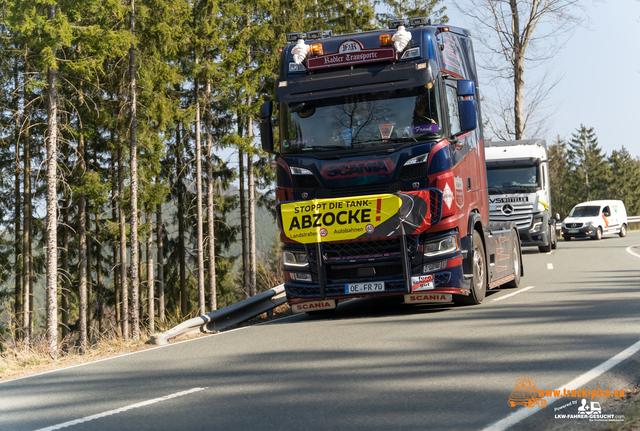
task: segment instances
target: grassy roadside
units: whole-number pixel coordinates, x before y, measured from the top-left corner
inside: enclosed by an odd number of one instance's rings
[[[81,354],[71,339],[60,342],[61,347],[58,358],[54,360],[49,357],[47,344],[45,337],[36,337],[28,350],[18,341],[12,338],[0,339],[2,346],[0,353],[0,382],[33,375],[122,355],[155,347],[150,342],[150,335],[142,328],[141,339],[125,341],[115,334],[107,334],[89,345],[85,354]],[[273,315],[268,317],[266,312],[235,327],[241,327],[254,325],[278,319],[292,314],[290,307],[286,303],[274,309]],[[207,335],[203,334],[186,337],[181,337],[170,341],[170,344]],[[176,324],[166,325],[160,330],[166,331],[180,322],[174,322]]]

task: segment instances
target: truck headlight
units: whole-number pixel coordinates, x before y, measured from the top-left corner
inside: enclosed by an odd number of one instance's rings
[[[283,262],[285,266],[295,267],[300,268],[305,268],[309,266],[307,257],[306,253],[301,252],[297,252],[283,251]]]
[[[453,252],[458,250],[458,242],[456,236],[453,235],[442,239],[435,241],[428,242],[424,244],[424,257],[429,257],[449,253]]]
[[[538,222],[533,225],[533,226],[530,230],[530,232],[534,232],[532,233],[539,232],[542,228],[542,222]]]
[[[312,282],[312,278],[310,273],[291,273],[291,278],[296,281]]]

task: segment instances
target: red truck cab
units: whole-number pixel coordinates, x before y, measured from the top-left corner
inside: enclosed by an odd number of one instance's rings
[[[422,17],[403,22],[393,21],[388,29],[336,36],[320,31],[287,35],[292,43],[283,49],[276,101],[268,101],[261,108],[261,137],[264,150],[276,156],[278,221],[282,234],[286,295],[295,312],[334,309],[339,300],[367,296],[403,296],[406,303],[440,302],[472,305],[483,301],[486,290],[506,283],[517,284],[522,273],[519,239],[514,225],[505,223],[489,224],[481,113],[472,43],[466,30],[449,26],[434,26]],[[272,138],[274,125],[278,129],[279,139]],[[395,42],[404,38],[404,45]]]

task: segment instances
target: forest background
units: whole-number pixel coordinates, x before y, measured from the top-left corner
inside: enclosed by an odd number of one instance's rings
[[[385,27],[389,17],[429,16],[435,24],[449,21],[442,0],[384,1],[377,5],[370,1],[285,0],[281,1],[87,0],[3,0],[0,4],[0,68],[3,78],[0,92],[0,350],[46,338],[53,358],[60,349],[82,351],[105,335],[133,339],[164,324],[224,307],[281,283],[282,271],[274,217],[274,174],[269,156],[260,150],[256,117],[261,103],[272,97],[279,66],[279,48],[286,45],[285,33],[321,29],[339,34]],[[630,215],[640,215],[640,160],[623,147],[605,155],[592,128],[580,125],[570,139],[549,139],[553,210],[565,216],[576,202],[602,198],[623,199]],[[501,137],[485,124],[488,139]],[[517,138],[537,137],[523,132]],[[233,163],[222,154],[233,154]]]

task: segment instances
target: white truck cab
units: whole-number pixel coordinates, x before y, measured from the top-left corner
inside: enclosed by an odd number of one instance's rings
[[[541,139],[513,141],[485,141],[485,160],[487,172],[487,186],[489,197],[489,217],[491,221],[514,221],[517,225],[522,246],[537,246],[541,252],[549,252],[556,247],[556,238],[555,219],[552,215],[547,150],[546,141]]]
[[[562,236],[567,242],[573,238],[582,238],[589,237],[597,240],[601,239],[603,234],[617,234],[621,237],[626,236],[628,223],[626,209],[623,202],[619,200],[599,200],[580,203],[573,208],[568,216],[562,223]]]

